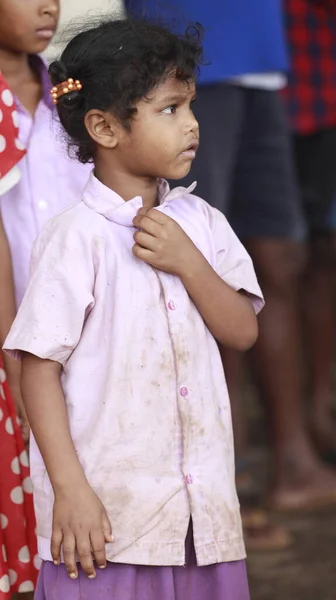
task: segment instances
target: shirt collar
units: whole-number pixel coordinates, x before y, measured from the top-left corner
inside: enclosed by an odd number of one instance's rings
[[[133,226],[133,220],[139,209],[144,205],[141,197],[137,196],[126,202],[122,197],[99,181],[95,176],[93,170],[90,175],[89,180],[84,190],[83,201],[87,206],[96,212],[106,217],[107,219],[124,226]],[[187,188],[183,187],[178,187],[171,190],[168,182],[162,179],[158,179],[158,192],[159,206],[163,207],[173,200],[182,196],[193,192],[196,186],[196,182]]]

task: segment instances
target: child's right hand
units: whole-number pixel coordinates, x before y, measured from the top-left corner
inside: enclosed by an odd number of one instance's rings
[[[80,562],[82,568],[90,579],[95,578],[96,574],[94,560],[98,568],[106,568],[105,544],[113,542],[112,529],[108,516],[101,502],[90,486],[86,483],[79,486],[72,486],[67,491],[55,492],[55,496],[51,550],[54,564],[59,565],[61,557],[61,548],[63,552],[64,562],[71,579],[75,579],[79,576],[76,560]]]

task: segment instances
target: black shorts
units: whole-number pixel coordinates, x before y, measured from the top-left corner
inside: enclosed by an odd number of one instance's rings
[[[336,126],[308,135],[295,135],[293,140],[297,171],[303,208],[310,234],[316,235],[336,229],[332,217],[333,206],[336,199]]]
[[[199,87],[195,111],[200,124],[201,144],[188,179],[188,183],[196,179],[198,183],[195,193],[226,214],[232,226],[241,239],[254,238],[279,238],[302,239],[318,221],[327,223],[325,211],[328,202],[318,202],[319,208],[306,210],[305,194],[300,194],[295,166],[294,151],[302,156],[302,143],[298,142],[293,146],[282,101],[277,92],[253,89],[227,84]],[[304,164],[302,160],[299,171],[303,176]]]

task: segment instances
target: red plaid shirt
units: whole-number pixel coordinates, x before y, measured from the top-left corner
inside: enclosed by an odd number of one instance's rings
[[[285,0],[285,11],[288,39],[292,65],[292,69],[289,78],[289,84],[284,95],[287,102],[290,119],[293,130],[303,134],[312,133],[320,129],[336,126],[336,0]]]

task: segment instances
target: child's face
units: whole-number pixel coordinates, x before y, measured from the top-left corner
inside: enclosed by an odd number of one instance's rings
[[[113,161],[113,165],[127,175],[135,177],[165,178],[174,180],[184,178],[189,172],[198,146],[199,136],[199,127],[192,110],[192,103],[195,98],[195,81],[184,82],[177,80],[174,74],[150,93],[147,97],[136,104],[137,112],[132,119],[130,131],[121,126],[114,127],[115,137],[92,136],[98,144],[96,159],[96,165],[98,167],[100,150],[104,151],[101,146],[109,147],[113,144],[114,149],[107,159]]]
[[[125,157],[130,161],[129,168],[137,174],[144,176],[162,177],[168,179],[181,179],[189,173],[199,141],[199,126],[192,110],[192,104],[196,97],[195,85],[193,81],[186,82],[178,81],[174,75],[149,94],[148,98],[137,103],[137,112],[131,124],[131,130],[124,140],[123,147],[125,151]]]
[[[17,53],[35,54],[44,51],[50,42],[56,30],[59,16],[59,0],[0,0],[0,49],[2,48]]]

